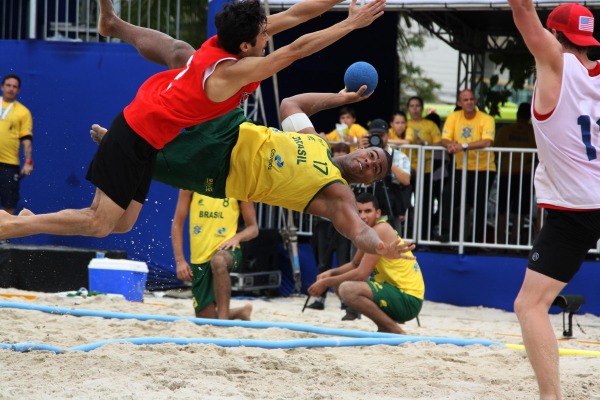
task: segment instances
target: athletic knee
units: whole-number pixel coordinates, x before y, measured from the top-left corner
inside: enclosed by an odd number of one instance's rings
[[[353,299],[356,298],[357,294],[353,284],[355,282],[346,281],[348,282],[342,282],[338,288],[337,292],[338,294],[341,298],[344,303],[352,302]]]
[[[122,220],[115,226],[112,232],[115,233],[127,233],[131,231],[135,225],[135,221],[123,220]]]
[[[544,308],[542,304],[536,304],[529,300],[525,296],[520,293],[517,297],[514,302],[514,311],[518,319],[521,320],[524,318],[526,318],[529,313],[534,312],[537,308],[543,312]]]
[[[100,218],[97,214],[93,213],[92,214],[89,219],[88,228],[90,232],[90,236],[99,238],[103,238],[107,236],[113,232],[116,224],[112,221],[108,221],[104,218]]]
[[[232,263],[232,257],[228,252],[224,251],[219,251],[211,258],[211,268],[214,273],[228,273]]]

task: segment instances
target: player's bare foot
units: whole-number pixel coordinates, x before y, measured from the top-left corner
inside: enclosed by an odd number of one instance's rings
[[[31,216],[36,215],[31,211],[29,209],[23,208],[18,214],[18,216]]]
[[[378,332],[392,333],[397,334],[406,335],[406,333],[398,324],[394,324],[394,327],[390,326],[389,329],[385,329],[381,327],[379,327]]]
[[[107,37],[113,37],[115,30],[115,25],[120,19],[116,14],[111,0],[99,0],[99,8],[100,8],[98,24],[98,31],[102,36]]]
[[[247,303],[242,307],[242,309],[239,320],[250,321],[253,308],[251,304]]]
[[[96,124],[93,124],[90,131],[90,135],[92,139],[95,143],[99,145],[107,131],[107,129],[100,126]]]

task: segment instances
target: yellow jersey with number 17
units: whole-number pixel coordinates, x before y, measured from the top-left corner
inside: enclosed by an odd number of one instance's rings
[[[340,169],[332,162],[329,147],[325,140],[316,135],[291,132],[282,132],[276,129],[243,122],[239,128],[239,136],[231,156],[231,164],[226,183],[226,195],[244,201],[252,201],[278,205],[292,210],[304,212],[314,197],[323,189],[336,181],[348,185],[342,177]]]

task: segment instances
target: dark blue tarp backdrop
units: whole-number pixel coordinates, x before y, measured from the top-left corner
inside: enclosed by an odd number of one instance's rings
[[[26,207],[37,213],[45,213],[67,208],[82,208],[90,205],[95,189],[85,178],[87,168],[96,148],[89,136],[89,127],[95,122],[108,127],[116,114],[132,100],[140,84],[148,77],[163,68],[143,60],[131,46],[124,44],[52,42],[36,41],[0,41],[0,74],[16,73],[22,77],[22,87],[19,99],[31,110],[34,120],[34,151],[35,169],[32,175],[23,180],[20,207]],[[132,259],[151,260],[158,264],[171,264],[170,223],[177,194],[176,189],[154,182],[147,203],[133,231],[123,235],[113,235],[103,239],[42,235],[12,240],[13,243],[62,245],[126,250]]]

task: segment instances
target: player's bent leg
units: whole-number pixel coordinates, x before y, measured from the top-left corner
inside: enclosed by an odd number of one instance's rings
[[[100,16],[98,26],[98,31],[102,36],[117,38],[134,46],[141,55],[148,60],[161,65],[165,65],[171,68],[180,68],[184,67],[188,59],[195,52],[194,48],[187,43],[173,38],[166,34],[152,29],[136,26],[124,21],[116,15],[111,0],[99,0]]]
[[[374,322],[378,326],[378,331],[399,334],[405,334],[404,330],[392,319],[376,305],[370,286],[365,281],[346,281],[341,284],[339,288],[339,294],[345,304],[363,314]]]
[[[253,308],[251,304],[248,303],[243,305],[245,306],[230,309],[229,312],[229,318],[232,320],[236,319],[241,320],[248,321],[251,319],[251,315]]]
[[[104,237],[112,232],[125,211],[97,188],[95,197],[91,207],[82,209],[67,209],[53,213],[32,215],[25,218],[11,215],[5,212],[0,212],[0,239],[7,239],[28,236],[36,234],[71,235],[76,235],[98,237]]]
[[[559,368],[559,358],[557,341],[550,322],[548,311],[554,299],[567,284],[533,271],[527,268],[523,284],[514,304],[515,311],[520,323],[525,347],[527,354],[536,376],[540,392],[540,399],[561,399]]]
[[[217,316],[216,307],[215,303],[211,303],[201,310],[196,312],[196,317],[198,318],[202,318],[217,319]]]
[[[143,204],[139,203],[138,201],[132,200],[129,206],[124,213],[114,228],[112,233],[125,233],[131,231],[137,220],[141,211]]]
[[[221,319],[230,319],[229,311],[229,307],[231,295],[231,283],[229,273],[230,269],[233,264],[233,256],[227,251],[220,250],[211,258],[211,268],[213,276],[213,282],[218,318]]]

